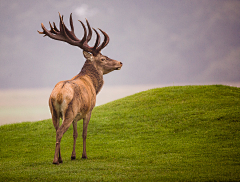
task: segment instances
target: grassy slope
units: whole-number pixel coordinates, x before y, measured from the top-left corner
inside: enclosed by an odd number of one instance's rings
[[[79,122],[79,137],[77,141],[77,158],[74,162],[70,160],[72,148],[72,127],[64,134],[61,145],[62,150],[63,164],[58,166],[52,165],[55,143],[55,133],[51,120],[29,123],[6,125],[0,127],[0,181],[10,180],[21,181],[93,181],[236,181],[240,180],[240,92],[239,88],[218,85],[216,86],[196,86],[170,87],[155,89],[133,95],[95,108],[88,129],[87,150],[88,160],[81,160],[82,144],[81,134],[82,126],[82,121]]]

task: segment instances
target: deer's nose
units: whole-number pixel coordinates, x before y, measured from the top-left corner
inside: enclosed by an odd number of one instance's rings
[[[121,67],[123,64],[121,61],[120,63]]]

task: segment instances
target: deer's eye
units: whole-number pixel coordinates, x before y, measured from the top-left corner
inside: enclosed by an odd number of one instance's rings
[[[103,57],[101,60],[102,62],[106,60],[104,59]]]

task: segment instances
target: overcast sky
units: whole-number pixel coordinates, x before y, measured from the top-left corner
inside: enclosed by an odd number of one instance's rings
[[[13,88],[36,88],[53,87],[58,81],[69,79],[78,74],[85,61],[81,49],[62,42],[38,35],[37,30],[41,30],[41,22],[49,29],[49,21],[59,24],[58,11],[63,15],[65,24],[69,27],[69,15],[73,12],[73,21],[76,35],[81,38],[84,33],[78,20],[85,21],[86,17],[93,28],[100,28],[110,35],[110,43],[101,51],[104,55],[117,60],[123,62],[122,70],[114,72],[104,76],[106,85],[132,85],[186,83],[201,83],[240,82],[240,0],[128,0],[119,1],[109,0],[94,1],[88,0],[49,0],[40,1],[26,0],[22,1],[10,0],[0,0],[0,21],[1,25],[0,36],[0,89]],[[93,45],[95,41],[95,36],[89,45]]]

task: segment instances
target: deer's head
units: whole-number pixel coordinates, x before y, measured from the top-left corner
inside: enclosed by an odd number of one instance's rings
[[[84,35],[82,39],[81,40],[77,38],[74,32],[74,30],[72,18],[72,13],[70,16],[70,24],[71,30],[68,29],[65,25],[63,21],[63,15],[62,17],[59,12],[59,14],[60,21],[59,30],[56,26],[54,22],[53,21],[53,25],[49,22],[51,30],[47,30],[43,24],[41,24],[43,31],[43,32],[38,31],[40,35],[41,34],[44,34],[44,36],[47,36],[53,39],[66,42],[74,46],[76,46],[82,49],[83,50],[83,54],[86,59],[92,62],[95,67],[103,74],[106,74],[114,70],[120,70],[122,66],[122,63],[118,61],[108,58],[108,57],[101,54],[101,50],[105,47],[106,47],[109,42],[109,37],[105,32],[100,29],[99,29],[102,33],[104,36],[104,40],[100,46],[100,36],[97,31],[93,28],[97,36],[96,41],[93,47],[89,46],[88,43],[91,39],[92,35],[92,30],[88,21],[86,19],[88,29],[88,33],[85,26],[80,20],[79,20],[84,30]]]
[[[122,66],[122,63],[118,61],[111,59],[106,56],[105,56],[100,53],[95,56],[89,52],[83,51],[84,56],[85,58],[93,63],[97,69],[99,71],[103,74],[106,74],[111,72],[112,71],[116,70],[120,70]]]

